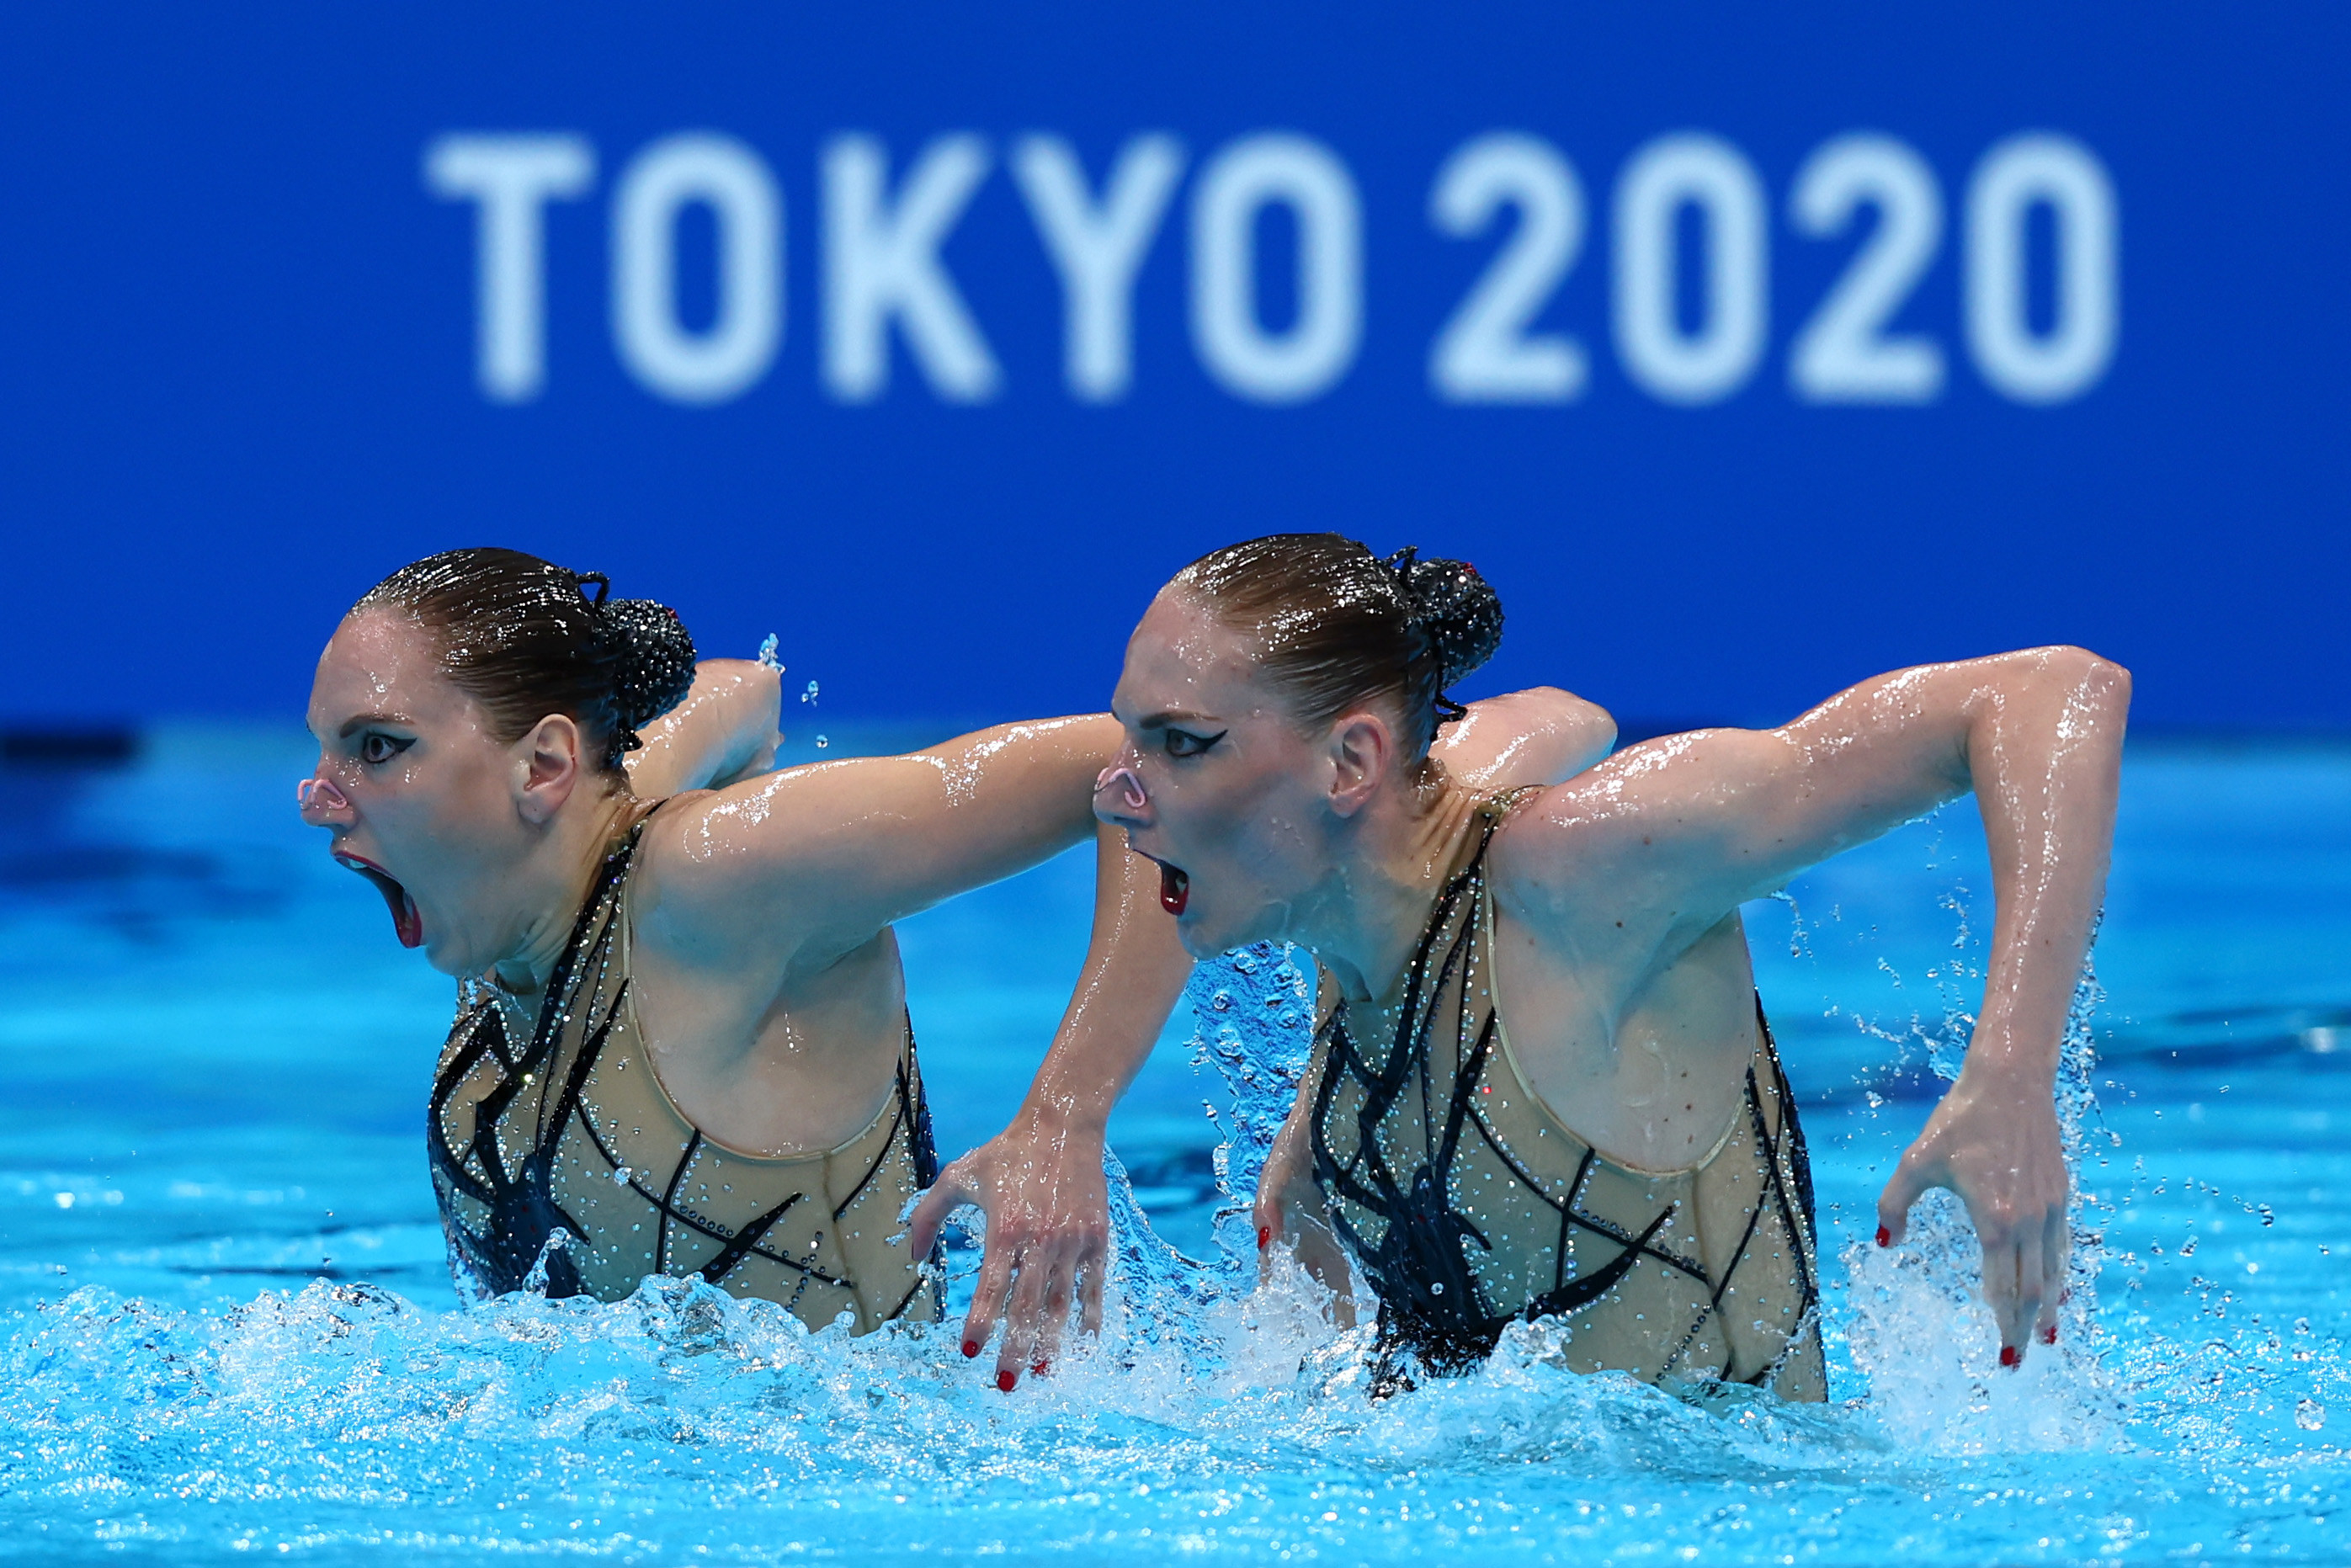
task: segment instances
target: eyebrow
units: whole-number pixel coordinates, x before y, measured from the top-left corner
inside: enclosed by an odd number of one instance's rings
[[[1138,722],[1138,728],[1148,730],[1165,728],[1175,724],[1198,724],[1217,722],[1208,716],[1186,710],[1167,710],[1146,716]]]
[[[338,738],[346,738],[360,729],[379,726],[391,726],[400,727],[417,727],[413,720],[397,714],[370,713],[357,716],[346,720],[337,732]]]

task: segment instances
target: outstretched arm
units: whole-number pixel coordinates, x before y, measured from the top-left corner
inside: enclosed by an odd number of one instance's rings
[[[1961,1075],[1904,1158],[1880,1201],[1885,1241],[1900,1239],[1910,1206],[1928,1186],[1948,1186],[1966,1202],[1985,1250],[1985,1293],[2001,1324],[2004,1363],[2020,1361],[2032,1328],[2052,1338],[2067,1255],[2067,1180],[2051,1092],[2058,1050],[2105,883],[2130,682],[2122,668],[2077,648],[2056,647],[1904,671],[1859,685],[1777,731],[1704,731],[1639,746],[1543,798],[1530,827],[1528,869],[1510,894],[1539,925],[1575,930],[1573,938],[1614,949],[1630,969],[1660,970],[1738,903],[1775,891],[1802,869],[1973,789],[1984,819],[1998,905],[1985,998]],[[1574,858],[1574,882],[1628,889],[1613,933],[1590,912],[1570,911],[1562,854]]]
[[[647,841],[654,850],[639,913],[640,928],[700,964],[740,974],[775,967],[819,969],[867,942],[884,926],[955,894],[1011,875],[1084,839],[1093,829],[1090,791],[1096,774],[1120,743],[1121,729],[1105,715],[1001,726],[905,755],[806,765],[728,787],[654,818]]]

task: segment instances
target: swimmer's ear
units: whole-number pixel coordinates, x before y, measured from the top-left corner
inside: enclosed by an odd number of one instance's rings
[[[1333,725],[1329,742],[1329,757],[1333,768],[1330,799],[1333,810],[1342,817],[1353,817],[1374,796],[1394,758],[1395,750],[1394,731],[1385,717],[1372,710],[1358,710],[1342,716]]]
[[[521,818],[534,825],[543,825],[554,819],[583,778],[582,751],[584,739],[575,720],[560,714],[546,716],[515,746],[522,768],[517,807]]]

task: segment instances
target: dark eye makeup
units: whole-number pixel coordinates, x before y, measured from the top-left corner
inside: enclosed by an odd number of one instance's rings
[[[1170,728],[1164,731],[1165,751],[1171,757],[1194,757],[1207,752],[1221,740],[1228,731],[1220,731],[1214,735],[1205,737],[1181,729]]]
[[[390,760],[414,745],[413,737],[399,737],[379,732],[369,732],[361,737],[358,749],[360,761],[377,765]]]

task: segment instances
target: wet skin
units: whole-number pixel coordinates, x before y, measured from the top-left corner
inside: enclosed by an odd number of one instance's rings
[[[991,1217],[972,1348],[1005,1322],[997,1375],[1006,1384],[1050,1359],[1072,1306],[1096,1316],[1108,1228],[1100,1134],[1110,1105],[1154,1042],[1189,968],[1160,904],[1160,875],[1093,820],[1091,789],[1122,739],[1114,720],[1095,716],[1003,727],[902,757],[842,760],[757,777],[672,800],[646,823],[632,885],[632,968],[639,1016],[664,1089],[705,1134],[737,1148],[779,1155],[833,1147],[865,1127],[891,1090],[903,1040],[904,986],[891,923],[961,891],[1003,878],[1093,835],[1099,851],[1097,921],[1083,977],[1021,1116],[982,1158],[962,1162],[913,1238],[921,1253],[954,1200],[977,1202]],[[305,820],[330,833],[330,851],[382,891],[402,935],[447,975],[488,977],[528,1001],[545,986],[607,845],[650,805],[591,763],[579,725],[559,714],[505,741],[477,705],[444,676],[433,641],[404,614],[372,610],[349,617],[321,654],[308,716],[321,754]],[[703,672],[680,714],[652,727],[636,771],[648,797],[725,777],[772,738],[778,695],[774,673],[735,664]],[[1538,699],[1512,708],[1538,744],[1558,705]]]
[[[1736,910],[1813,863],[1973,789],[1986,821],[1999,903],[1990,982],[1965,1068],[1880,1198],[1883,1242],[1899,1242],[1912,1202],[1929,1186],[1949,1186],[1967,1204],[1985,1249],[1985,1286],[2011,1364],[2053,1327],[2067,1256],[2067,1183],[2051,1092],[2058,1044],[2105,883],[2128,687],[2123,670],[2078,649],[2053,648],[1905,671],[1853,688],[1777,731],[1702,731],[1636,746],[1524,803],[1495,838],[1489,865],[1497,904],[1494,989],[1520,1064],[1554,1114],[1607,1157],[1637,1169],[1684,1169],[1709,1149],[1739,1106],[1742,1072],[1755,1048],[1751,974]],[[1134,634],[1113,704],[1146,804],[1097,797],[1097,809],[1187,893],[1178,931],[1196,955],[1268,938],[1309,946],[1353,1006],[1392,1010],[1413,946],[1476,805],[1468,791],[1416,772],[1393,713],[1369,708],[1308,728],[1255,675],[1255,640],[1172,588],[1157,599]],[[1293,1113],[1267,1172],[1260,1228],[1280,1235],[1320,1227],[1301,1117]]]

